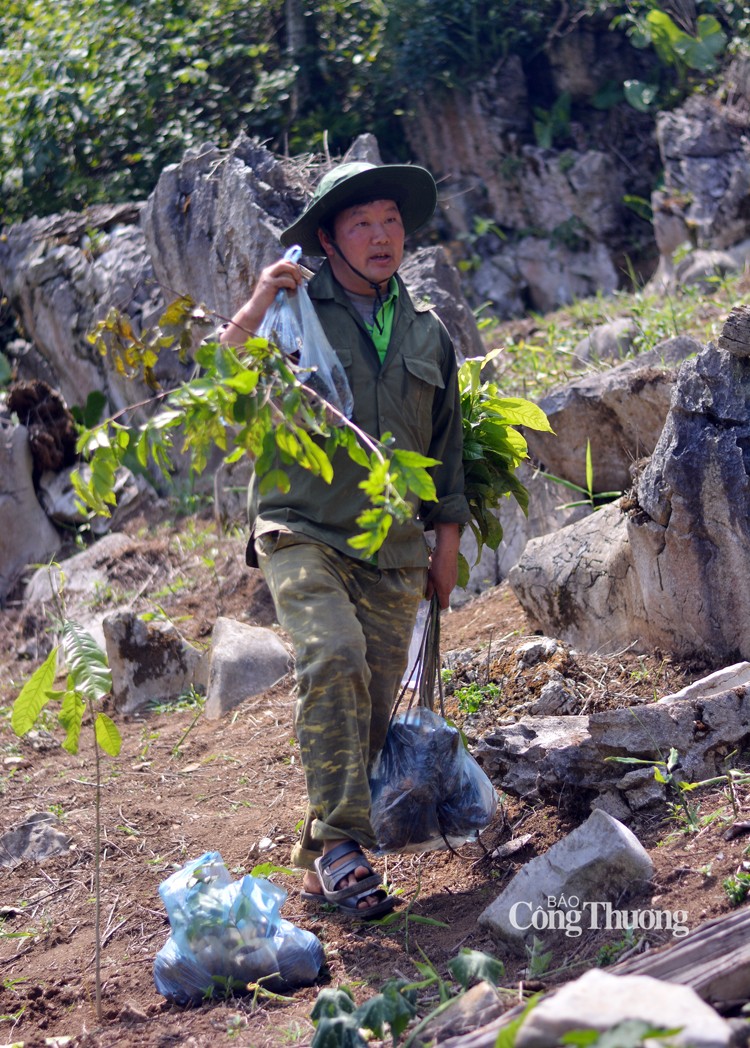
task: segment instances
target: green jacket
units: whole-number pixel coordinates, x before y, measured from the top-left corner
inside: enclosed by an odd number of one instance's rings
[[[362,320],[325,263],[307,287],[326,335],[345,368],[354,399],[353,421],[371,436],[380,437],[387,432],[393,433],[396,448],[413,450],[441,461],[431,470],[439,501],[415,504],[415,518],[403,524],[393,523],[387,538],[377,555],[380,568],[423,567],[429,562],[423,531],[436,522],[467,523],[470,513],[464,494],[461,411],[456,377],[457,363],[450,335],[430,307],[413,304],[400,277],[391,338],[383,365]],[[290,478],[291,488],[285,495],[277,490],[260,496],[254,481],[250,490],[249,504],[252,533],[248,561],[252,563],[252,537],[274,531],[295,531],[319,540],[353,557],[358,555],[346,541],[360,530],[355,521],[367,505],[367,497],[358,486],[366,472],[338,448],[333,461],[334,476],[330,485],[297,466],[284,467]]]

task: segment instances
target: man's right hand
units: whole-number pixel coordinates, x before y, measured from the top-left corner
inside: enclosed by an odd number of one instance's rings
[[[293,292],[302,284],[303,276],[300,266],[293,262],[282,259],[265,268],[261,273],[251,297],[235,314],[220,336],[220,343],[232,346],[241,346],[256,333],[279,290],[287,290]]]

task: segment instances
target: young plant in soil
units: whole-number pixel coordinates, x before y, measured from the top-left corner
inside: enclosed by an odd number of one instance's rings
[[[119,730],[112,720],[98,707],[111,690],[111,676],[105,654],[90,635],[72,620],[64,619],[61,625],[61,641],[26,683],[13,704],[11,720],[12,730],[21,737],[34,728],[49,700],[60,702],[58,721],[67,734],[61,746],[72,755],[78,754],[85,714],[87,714],[93,743],[95,787],[95,966],[96,1017],[102,1021],[101,994],[101,893],[100,888],[101,834],[100,802],[101,798],[101,752],[114,758],[119,754],[122,742]],[[61,690],[54,690],[59,655],[63,657],[67,670],[66,687]]]

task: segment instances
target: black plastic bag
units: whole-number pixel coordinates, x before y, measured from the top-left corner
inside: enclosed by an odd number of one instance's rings
[[[420,852],[447,847],[456,847],[475,838],[490,822],[497,808],[497,796],[491,781],[465,747],[459,731],[438,714],[424,706],[416,706],[392,718],[384,746],[373,768],[370,779],[372,801],[371,820],[377,841],[376,852],[380,854],[395,852]]]

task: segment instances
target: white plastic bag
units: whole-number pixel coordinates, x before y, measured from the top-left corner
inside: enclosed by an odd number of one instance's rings
[[[346,418],[350,418],[353,410],[353,398],[344,367],[330,344],[318,318],[306,288],[303,284],[295,293],[280,291],[266,314],[257,334],[267,339],[296,361],[300,369],[298,376],[301,381]],[[284,257],[296,261],[295,247],[288,250]],[[343,422],[334,415],[330,420],[334,424]]]

